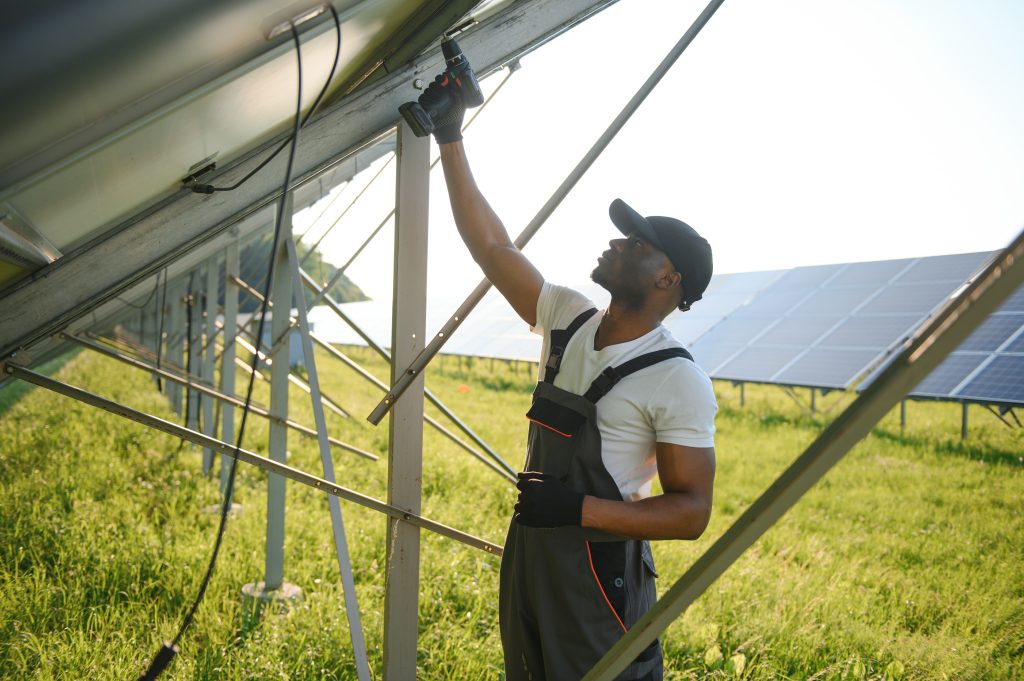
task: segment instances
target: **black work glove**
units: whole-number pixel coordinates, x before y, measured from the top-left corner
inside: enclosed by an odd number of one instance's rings
[[[460,81],[450,78],[448,72],[442,72],[418,98],[419,103],[428,111],[435,110],[443,111],[433,120],[434,126],[433,135],[439,144],[454,142],[462,139],[461,129],[466,107]]]
[[[517,487],[520,491],[513,518],[522,525],[540,528],[550,528],[564,526],[580,526],[584,494],[571,489],[553,475],[528,471],[519,473]]]

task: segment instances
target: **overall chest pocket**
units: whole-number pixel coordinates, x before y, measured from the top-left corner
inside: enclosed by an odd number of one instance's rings
[[[542,396],[535,396],[532,406],[526,415],[527,419],[563,437],[570,438],[577,434],[587,419],[586,416],[570,408]]]

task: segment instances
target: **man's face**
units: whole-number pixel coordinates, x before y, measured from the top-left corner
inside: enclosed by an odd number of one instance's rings
[[[636,234],[631,234],[625,238],[614,239],[609,242],[610,248],[599,256],[597,265],[590,275],[593,281],[609,291],[615,301],[634,308],[642,307],[650,290],[654,287],[656,281],[665,271],[672,272],[674,268],[665,254],[642,237]]]

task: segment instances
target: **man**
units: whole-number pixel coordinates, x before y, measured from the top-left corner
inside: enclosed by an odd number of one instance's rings
[[[685,223],[666,217],[643,217],[619,199],[612,203],[609,217],[625,238],[612,239],[592,273],[593,280],[611,293],[611,303],[600,315],[582,294],[548,283],[517,248],[473,180],[460,131],[464,111],[457,81],[440,76],[420,98],[449,99],[457,103],[436,124],[435,131],[455,222],[475,261],[525,322],[544,333],[543,366],[531,409],[527,460],[517,485],[520,491],[502,559],[499,613],[507,680],[563,681],[581,678],[653,604],[655,568],[647,539],[695,539],[703,533],[710,516],[715,465],[713,439],[716,404],[710,380],[660,322],[677,307],[684,310],[701,298],[713,271],[710,245]],[[662,653],[657,640],[630,664],[619,679],[662,679]],[[650,497],[651,480],[656,473],[664,493]]]

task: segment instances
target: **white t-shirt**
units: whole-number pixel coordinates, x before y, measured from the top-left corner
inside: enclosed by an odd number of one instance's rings
[[[626,377],[596,403],[597,423],[601,438],[603,463],[617,484],[624,500],[635,501],[650,496],[651,481],[657,472],[655,442],[697,447],[712,447],[717,404],[711,381],[704,371],[693,362],[684,358],[670,358]],[[634,340],[594,350],[594,340],[602,315],[599,311],[580,327],[567,345],[554,386],[581,396],[606,367],[619,365],[630,359],[657,350],[682,346],[663,325]],[[537,323],[533,330],[544,337],[539,378],[543,378],[552,329],[564,329],[582,312],[595,306],[589,299],[575,290],[545,282],[537,303]]]

